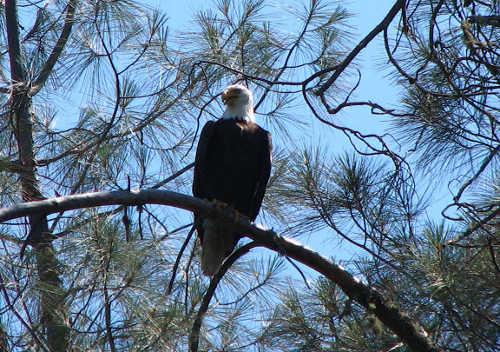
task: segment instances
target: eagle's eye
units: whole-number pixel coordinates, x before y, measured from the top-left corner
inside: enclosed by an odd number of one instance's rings
[[[233,88],[227,90],[222,93],[222,100],[224,104],[226,104],[231,101],[239,97],[243,91],[241,89],[237,88]]]

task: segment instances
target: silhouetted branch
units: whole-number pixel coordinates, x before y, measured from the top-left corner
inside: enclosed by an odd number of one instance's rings
[[[274,231],[261,229],[243,218],[236,220],[232,211],[218,209],[210,202],[186,195],[170,191],[149,189],[145,190],[102,192],[91,193],[54,198],[40,201],[24,203],[8,208],[0,209],[0,222],[24,216],[43,213],[47,214],[89,207],[119,205],[142,205],[147,203],[167,205],[219,218],[234,223],[236,231],[244,234],[262,246],[294,259],[320,273],[340,286],[347,295],[372,313],[407,344],[412,351],[439,351],[429,340],[426,333],[420,325],[392,304],[387,304],[381,294],[365,285],[341,268],[319,254],[278,235]]]
[[[70,0],[67,5],[66,11],[66,15],[63,28],[59,37],[50,55],[45,63],[42,68],[30,91],[31,97],[37,94],[43,86],[45,82],[52,72],[53,68],[57,62],[65,47],[72,29],[74,21],[74,16],[76,4],[76,0]]]
[[[176,276],[176,275],[180,261],[187,246],[190,241],[195,229],[194,225],[193,225],[190,230],[185,240],[180,249],[173,267],[171,277],[166,293],[168,295],[170,295],[172,291]]]
[[[482,25],[490,25],[496,27],[500,27],[500,16],[471,16],[468,18],[471,23],[476,23]]]
[[[320,96],[324,94],[327,89],[331,87],[331,86],[359,53],[363,49],[382,31],[391,23],[394,18],[405,5],[405,0],[398,0],[389,11],[382,21],[364,38],[357,45],[342,62],[342,63],[338,65],[336,69],[332,75],[316,92],[317,95]]]
[[[212,278],[208,288],[204,296],[192,327],[189,339],[190,352],[197,352],[199,343],[199,333],[203,318],[208,309],[209,304],[221,279],[234,262],[254,248],[258,246],[257,242],[251,242],[235,250],[224,262],[219,270]]]
[[[5,21],[7,34],[8,50],[10,65],[12,83],[16,84],[23,81],[25,77],[25,71],[22,65],[21,52],[19,37],[18,18],[17,14],[16,1],[12,0],[6,0],[4,3]]]
[[[21,324],[31,335],[33,339],[37,343],[37,347],[41,348],[43,351],[50,352],[43,340],[36,334],[36,329],[32,327],[30,323],[25,320],[17,311],[13,305],[6,289],[6,284],[3,277],[0,272],[0,289],[2,292],[6,303],[9,308],[14,314],[18,320]]]

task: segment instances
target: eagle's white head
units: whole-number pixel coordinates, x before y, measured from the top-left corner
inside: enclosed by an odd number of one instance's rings
[[[250,90],[244,86],[239,84],[235,84],[227,87],[222,94],[222,101],[226,106],[225,110],[222,117],[224,119],[239,119],[247,121],[255,121],[255,118],[253,110],[253,96]]]

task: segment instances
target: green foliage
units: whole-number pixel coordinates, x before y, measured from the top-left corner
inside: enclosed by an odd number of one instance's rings
[[[375,105],[376,91],[368,102],[351,102],[351,94],[344,98],[354,68],[363,68],[356,59],[343,71],[337,71],[354,46],[348,6],[335,1],[277,2],[258,0],[218,0],[208,9],[197,13],[188,31],[170,28],[167,15],[135,1],[77,1],[70,34],[46,82],[34,89],[64,28],[68,1],[18,2],[21,58],[27,73],[26,82],[11,81],[4,3],[1,8],[0,102],[4,112],[0,121],[0,204],[10,207],[24,199],[17,120],[9,111],[14,87],[31,89],[26,104],[33,127],[34,183],[46,198],[89,192],[158,187],[191,194],[191,174],[189,169],[202,123],[221,116],[220,92],[228,83],[246,83],[254,92],[256,117],[273,133],[273,168],[260,220],[282,235],[297,237],[346,266],[355,277],[381,294],[387,305],[400,309],[422,325],[435,345],[446,351],[494,351],[498,349],[499,296],[498,231],[499,197],[498,152],[498,87],[497,26],[484,19],[494,16],[498,2],[405,1],[405,8],[387,28],[384,61],[401,90],[399,109],[391,110]],[[24,218],[0,226],[0,351],[46,350],[48,334],[69,336],[67,350],[187,351],[189,335],[210,283],[198,268],[199,247],[191,229],[192,215],[175,208],[145,204],[139,207],[107,207],[70,211],[49,216],[50,244],[44,252],[28,246],[23,260],[18,255],[29,228]],[[409,351],[399,338],[382,323],[371,306],[366,310],[345,294],[336,283],[288,264],[288,258],[255,248],[232,266],[218,285],[206,311],[200,333],[200,351]],[[343,107],[371,105],[373,114],[384,114],[392,127],[385,135],[363,134],[337,118],[331,107],[346,99]],[[451,195],[442,217],[428,213],[428,205],[442,195],[432,195],[422,173],[434,178],[441,189],[446,183]],[[317,92],[337,72],[342,75],[322,94]],[[65,322],[48,332],[47,317]],[[319,129],[328,138],[320,143],[314,133]],[[344,252],[354,253],[344,260]]]

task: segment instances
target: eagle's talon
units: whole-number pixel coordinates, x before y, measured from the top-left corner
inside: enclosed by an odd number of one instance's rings
[[[245,217],[244,214],[240,213],[238,210],[234,209],[233,218],[234,218],[234,222],[238,223],[239,222]]]
[[[214,198],[211,202],[216,209],[221,210],[227,209],[230,205],[222,201],[215,199]]]
[[[196,229],[202,242],[201,267],[204,274],[212,277],[236,245],[242,235],[236,223],[254,220],[258,213],[270,174],[272,142],[270,134],[254,121],[253,101],[252,94],[246,87],[237,84],[229,86],[223,93],[222,98],[226,108],[221,119],[217,121],[208,121],[202,129],[196,153],[193,184],[193,196],[210,199],[210,208],[195,214]],[[236,205],[247,204],[248,209],[244,206],[236,210]]]

